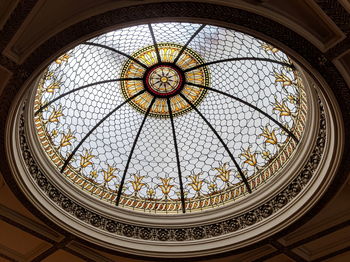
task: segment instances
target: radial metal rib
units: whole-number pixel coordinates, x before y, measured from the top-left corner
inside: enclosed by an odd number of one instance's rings
[[[189,44],[198,34],[205,26],[206,25],[203,25],[199,27],[196,31],[190,38],[187,42],[182,48],[175,59],[174,59],[173,63],[176,64],[178,60],[186,48]]]
[[[178,173],[180,188],[181,198],[182,208],[182,212],[184,213],[186,212],[185,207],[185,202],[183,185],[181,169],[180,162],[179,154],[176,136],[175,127],[172,112],[170,101],[170,98],[167,98],[167,102],[169,113],[170,118],[171,122],[172,130],[173,137],[177,163]]]
[[[252,108],[262,114],[266,117],[272,121],[282,129],[298,143],[299,141],[293,133],[289,130],[282,124],[269,115],[259,108],[237,97],[224,92],[216,89],[201,85],[187,82],[186,84],[197,87],[213,91],[217,93],[221,94],[236,100]]]
[[[139,80],[144,80],[141,78],[118,78],[120,79],[116,79],[106,80],[100,81],[85,85],[82,86],[71,90],[65,93],[60,95],[47,103],[38,109],[35,113],[35,115],[36,115],[41,112],[50,105],[60,99],[72,93],[83,89],[89,87],[96,85],[107,83],[120,81]]]
[[[239,58],[231,58],[219,60],[214,61],[201,64],[184,70],[184,72],[188,72],[202,67],[210,65],[224,62],[237,61],[247,61],[245,60],[254,61],[262,61],[274,63],[289,67],[293,69],[295,68],[294,65],[282,62],[267,58],[263,58],[247,57],[241,57]]]
[[[163,62],[161,60],[161,59],[159,50],[158,45],[156,41],[153,29],[151,24],[148,24],[149,30],[150,31],[153,42],[155,49],[158,62],[159,63]]]
[[[77,151],[87,138],[93,133],[96,128],[102,124],[102,122],[103,122],[115,112],[124,105],[133,99],[145,92],[145,90],[142,90],[133,96],[129,98],[119,105],[114,109],[111,111],[96,124],[84,137],[74,149],[69,156],[65,161],[64,165],[62,167],[60,172],[62,173],[65,169]]]
[[[110,47],[105,45],[90,42],[86,42],[82,44],[86,45],[95,46],[107,49],[111,51],[115,52],[128,58],[138,64],[146,69],[149,67],[138,60],[131,56],[123,52]]]
[[[147,118],[154,103],[156,99],[156,97],[154,97],[151,102],[146,112],[135,139],[130,152],[126,165],[124,171],[122,179],[119,186],[116,201],[116,206],[120,205],[119,204],[123,186],[125,182],[126,175],[128,170],[131,159],[135,148],[139,137],[141,133],[142,129]]]
[[[215,129],[210,123],[204,116],[184,95],[180,93],[180,96],[195,110],[210,128],[216,136],[223,146],[229,155],[239,173],[249,193],[251,193],[252,192],[249,184],[247,179],[243,173],[240,167],[236,161],[233,155],[226,144],[220,136]]]

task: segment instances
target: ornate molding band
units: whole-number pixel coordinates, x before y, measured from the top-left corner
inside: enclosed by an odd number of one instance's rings
[[[143,227],[119,222],[102,216],[90,209],[82,207],[79,203],[71,199],[54,186],[46,175],[39,167],[33,157],[32,152],[28,145],[25,130],[25,120],[23,112],[21,114],[19,128],[19,132],[20,144],[22,156],[33,179],[43,192],[59,207],[65,212],[75,217],[89,225],[114,234],[131,238],[158,241],[182,241],[197,240],[214,237],[230,233],[253,225],[260,222],[278,212],[295,198],[309,182],[318,166],[321,160],[324,150],[326,142],[326,119],[323,106],[319,100],[320,110],[320,119],[318,135],[314,148],[307,162],[297,176],[285,187],[273,197],[258,207],[250,210],[241,215],[235,216],[221,222],[199,226],[173,229],[172,228]]]

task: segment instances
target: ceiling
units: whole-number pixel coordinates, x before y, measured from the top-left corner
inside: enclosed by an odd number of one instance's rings
[[[0,163],[2,174],[0,180],[0,261],[145,261],[147,258],[140,258],[131,254],[122,254],[94,245],[67,232],[52,223],[30,204],[16,187],[11,184],[11,174],[7,168],[4,137],[7,113],[12,100],[8,98],[13,91],[15,83],[24,79],[50,56],[45,57],[46,52],[52,55],[51,45],[56,45],[53,51],[59,53],[60,49],[72,43],[84,34],[74,33],[74,27],[88,26],[94,31],[94,24],[88,23],[95,16],[95,21],[103,24],[108,23],[108,16],[101,15],[111,10],[131,6],[145,5],[165,1],[135,0],[123,1],[101,0],[97,1],[91,0],[62,1],[46,0],[2,0],[0,4],[0,115],[1,126],[0,131],[1,146]],[[350,2],[346,0],[238,0],[234,1],[220,0],[218,1],[195,1],[227,6],[257,14],[277,23],[290,30],[298,33],[303,41],[299,41],[299,46],[290,39],[292,49],[298,46],[297,52],[320,71],[333,72],[339,76],[332,84],[344,94],[338,98],[343,114],[346,134],[349,135],[349,106],[345,100],[350,98],[348,86],[350,82]],[[201,258],[210,261],[350,261],[350,214],[349,149],[349,141],[347,141],[342,164],[336,179],[324,197],[306,215],[286,229],[259,243],[237,250],[232,246],[232,251],[213,257]],[[160,21],[163,10],[171,8],[171,3],[158,4]],[[314,57],[316,62],[312,64],[312,55],[307,49],[310,44],[320,55]],[[273,30],[257,29],[258,33],[272,36]],[[191,12],[184,9],[184,17],[191,16]],[[145,18],[159,15],[145,12]],[[288,36],[282,40],[288,50]]]

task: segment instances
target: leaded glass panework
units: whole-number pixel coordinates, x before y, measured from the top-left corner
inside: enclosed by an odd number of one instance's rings
[[[253,37],[233,30],[215,26],[187,23],[156,23],[130,27],[110,32],[91,39],[70,50],[51,63],[42,75],[37,87],[34,109],[36,130],[43,149],[59,173],[78,188],[110,204],[138,211],[173,214],[198,211],[218,207],[240,199],[253,193],[270,181],[272,177],[283,176],[283,169],[295,152],[303,135],[306,120],[307,106],[306,96],[300,74],[286,54],[271,45]]]
[[[169,112],[167,104],[167,98],[169,98],[172,109],[172,114],[176,116],[187,111],[191,110],[191,106],[182,99],[179,94],[183,93],[196,105],[198,105],[208,90],[196,87],[187,83],[187,81],[193,84],[209,86],[209,73],[206,66],[195,68],[196,66],[204,64],[204,62],[199,55],[183,46],[172,44],[165,44],[159,43],[157,46],[161,63],[158,62],[157,51],[154,45],[143,49],[135,53],[133,56],[135,60],[129,60],[123,68],[121,78],[131,79],[130,78],[142,79],[143,81],[137,80],[121,81],[121,88],[125,98],[128,99],[144,89],[148,90],[134,99],[130,100],[130,104],[138,110],[145,113],[155,95],[157,98],[149,114],[150,116],[169,117]],[[176,64],[172,63],[179,56]],[[186,72],[189,68],[194,70],[191,70]]]

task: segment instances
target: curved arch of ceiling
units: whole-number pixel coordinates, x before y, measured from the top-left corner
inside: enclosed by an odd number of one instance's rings
[[[262,206],[267,205],[266,200],[263,204],[264,197],[272,193],[269,189],[268,192],[262,193],[262,196],[258,202],[263,205],[257,208],[257,205],[252,205],[248,200],[244,201],[239,205],[232,205],[234,211],[228,209],[222,208],[222,213],[213,214],[214,212],[210,213],[207,219],[205,220],[198,215],[194,215],[187,219],[182,220],[178,216],[174,216],[175,219],[164,227],[155,227],[162,231],[157,232],[158,236],[167,235],[169,230],[176,236],[176,231],[180,235],[189,235],[188,231],[183,233],[182,229],[183,225],[197,225],[197,227],[190,227],[190,231],[192,235],[192,240],[193,242],[194,230],[197,230],[202,223],[212,223],[208,225],[211,226],[213,231],[207,238],[215,237],[220,239],[215,247],[215,252],[223,251],[231,245],[230,243],[235,243],[239,239],[245,239],[245,241],[241,240],[240,244],[245,245],[250,242],[255,234],[266,233],[267,230],[270,230],[270,234],[274,232],[289,223],[297,217],[303,212],[305,212],[307,207],[305,205],[302,211],[302,207],[306,200],[297,202],[290,201],[288,210],[294,209],[299,211],[299,214],[292,219],[291,218],[287,219],[287,213],[279,212],[275,212],[274,207],[272,211],[266,211],[268,214],[266,219],[260,222],[260,218],[253,218],[256,214],[256,210],[260,210],[260,217],[264,214],[261,210]],[[317,92],[319,97],[308,87],[308,100],[310,97],[310,104],[311,108],[317,108],[318,103],[318,99],[323,102],[324,114],[316,109],[312,109],[310,114],[314,117],[310,117],[315,121],[307,124],[314,127],[317,126],[321,127],[319,132],[324,132],[327,130],[327,134],[331,134],[336,131],[333,128],[322,126],[326,118],[329,125],[339,125],[337,122],[337,116],[332,114],[329,110],[329,108],[336,108],[331,99],[325,98],[329,95],[324,95],[328,90],[318,85]],[[124,251],[136,250],[139,254],[150,255],[147,251],[146,252],[148,244],[143,241],[137,240],[129,240],[132,246],[131,248],[127,249],[120,242],[125,241],[125,237],[129,237],[128,231],[135,231],[135,227],[130,229],[130,227],[141,226],[138,230],[145,228],[145,225],[152,224],[151,220],[155,219],[153,226],[157,225],[163,218],[161,217],[157,219],[156,217],[146,218],[142,215],[136,215],[137,218],[133,219],[135,224],[132,223],[121,229],[122,237],[117,240],[118,245],[116,246],[108,243],[108,247],[118,249]],[[310,207],[315,200],[322,194],[330,180],[330,178],[325,179],[325,172],[329,170],[334,170],[335,167],[331,166],[327,167],[326,158],[325,156],[321,157],[322,161],[317,160],[318,164],[312,172],[317,170],[318,176],[312,176],[312,179],[308,178],[307,182],[312,181],[309,183],[305,183],[307,190],[303,188],[295,189],[298,193],[302,190],[304,196],[312,192],[319,190],[319,195],[314,197],[310,204]],[[303,167],[309,167],[313,161],[312,157],[318,149],[320,136],[318,139],[314,136],[317,130],[313,130],[314,134],[309,134],[311,138],[307,139],[307,140],[316,147],[304,149],[304,153],[308,154],[311,158],[307,159],[309,162],[302,161],[301,156],[298,160],[294,160],[294,169],[287,168],[292,176],[280,183],[276,182],[272,189],[279,187],[284,186],[293,181],[293,173],[294,175],[294,179],[302,179],[296,175],[304,174],[301,165],[296,167],[295,163],[299,164],[303,163]],[[94,214],[100,216],[104,211],[100,209],[96,209],[98,210],[97,214],[90,213],[89,221],[90,225],[85,229],[80,229],[78,233],[85,237],[89,234],[91,234],[90,240],[94,242],[100,243],[101,239],[109,239],[110,242],[116,242],[115,233],[117,231],[111,231],[100,234],[99,229],[93,229],[95,228],[99,228],[99,226],[94,225]],[[181,245],[172,243],[168,241],[167,244],[171,250],[166,254],[161,252],[161,248],[159,249],[157,254],[160,256],[169,256],[174,255],[175,252],[184,252],[184,256],[204,254],[202,253],[213,247],[213,243],[203,244],[209,241],[200,239],[194,246],[196,247],[192,252],[187,251],[183,251],[188,250]],[[235,222],[239,220],[241,224],[245,218],[245,226],[231,231],[224,228],[224,224],[218,223],[218,217],[223,216],[229,218],[225,222],[227,226],[230,220],[233,223],[231,227],[235,228]],[[121,210],[119,215],[114,212],[111,208],[106,208],[107,212],[107,218],[112,219],[119,216],[120,221],[125,222],[131,218],[130,214]],[[43,211],[54,220],[57,220],[57,217],[62,217],[59,219],[67,218],[67,215],[61,214],[56,208],[47,206],[42,208]],[[340,147],[336,146],[339,141],[333,140],[327,138],[326,143],[322,144],[325,146],[327,155],[331,154],[332,150],[339,153]],[[55,191],[45,190],[49,195],[45,196],[45,194],[39,192],[33,194],[37,196],[37,200],[33,200],[35,203],[39,199],[45,200],[46,203],[49,198],[54,199],[58,197],[54,195]],[[99,204],[93,201],[90,203],[81,199],[81,194],[76,192],[74,201],[80,201],[85,204],[82,206],[87,206],[91,204],[92,208],[92,212]],[[27,192],[29,187],[32,195],[33,191],[37,187],[32,180],[25,178],[26,183],[22,184],[23,189]],[[29,148],[32,147],[36,156],[45,160],[45,157],[35,145],[28,141]],[[39,163],[39,167],[45,169],[44,173],[56,171],[47,167],[48,162],[45,163]],[[287,222],[283,226],[272,219],[274,217],[279,217],[280,220],[284,215]],[[73,220],[76,225],[81,225],[81,220],[86,220],[86,213],[84,219],[80,219],[78,215],[74,211],[75,217]],[[52,181],[48,184],[54,188],[57,186],[62,186],[66,182]],[[255,206],[256,208],[250,208],[248,213],[243,213],[243,208]],[[281,196],[281,192],[279,195],[276,193],[273,200],[276,204],[277,199]],[[312,81],[308,81],[306,76],[302,76],[304,80],[312,86]],[[293,183],[288,186],[289,193],[294,191],[293,186],[291,190],[291,187]],[[32,131],[26,131],[27,135],[31,136],[33,135]],[[37,176],[35,179],[40,188],[40,181]],[[252,227],[248,227],[249,221],[258,219],[252,222]],[[32,113],[27,109],[25,114],[33,115],[33,111]],[[225,231],[226,235],[221,233],[217,234],[215,233],[220,231]],[[32,170],[28,169],[26,172],[29,176]],[[162,239],[158,237],[158,241],[170,240],[168,239]],[[112,223],[103,225],[106,226],[110,225],[112,228]],[[24,156],[24,162],[29,161]],[[320,166],[324,166],[324,169],[320,170]],[[18,158],[23,158],[23,156],[17,155]],[[336,138],[341,140],[341,135]],[[272,225],[276,226],[272,231]],[[18,126],[16,127],[22,126],[17,122]],[[62,207],[62,201],[59,205]],[[219,224],[218,228],[214,227]],[[321,131],[323,127],[325,131]],[[23,178],[19,178],[23,182]],[[46,210],[50,210],[48,214]],[[141,224],[146,221],[148,223]],[[199,243],[202,247],[198,247]],[[17,113],[20,113],[19,108]],[[69,193],[69,190],[64,193]],[[238,213],[240,216],[236,217]],[[325,183],[321,186],[322,182]],[[27,122],[27,128],[29,127]],[[332,138],[332,135],[328,136]],[[324,188],[321,191],[320,188]],[[283,193],[284,196],[287,193]],[[66,226],[66,223],[62,223]],[[149,240],[148,238],[143,240]],[[22,145],[21,144],[23,150],[23,143]],[[170,226],[170,228],[165,228]],[[252,215],[252,217],[248,216]]]

